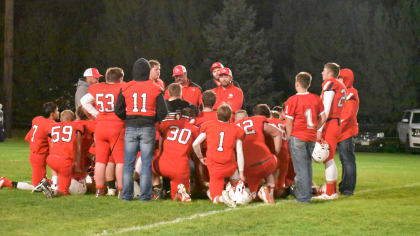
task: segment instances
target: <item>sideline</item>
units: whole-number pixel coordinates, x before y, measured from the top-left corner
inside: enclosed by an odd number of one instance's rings
[[[177,218],[173,220],[159,222],[147,225],[125,228],[113,231],[104,230],[102,233],[94,234],[96,236],[108,235],[119,234],[127,232],[135,231],[139,231],[153,228],[158,226],[172,224],[181,223],[185,221],[209,216],[227,212],[232,211],[236,211],[246,209],[250,209],[268,206],[273,206],[262,203],[258,203],[243,207],[233,208],[228,208],[221,210],[217,210],[201,213],[194,214],[190,216],[186,217]],[[401,186],[390,187],[377,189],[367,189],[355,192],[355,195],[362,193],[391,190],[394,189],[407,188],[411,187],[420,186],[420,182],[416,182],[418,183],[413,183]],[[294,201],[294,198],[289,200],[283,200],[276,203],[275,206],[280,204]]]

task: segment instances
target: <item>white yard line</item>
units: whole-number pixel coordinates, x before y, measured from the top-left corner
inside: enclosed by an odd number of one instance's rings
[[[210,211],[202,213],[198,213],[187,217],[183,217],[177,218],[173,220],[159,222],[147,225],[130,227],[128,228],[123,228],[115,231],[111,231],[105,230],[101,233],[94,235],[97,236],[104,235],[119,234],[127,232],[138,231],[149,229],[164,225],[181,223],[185,221],[190,220],[196,219],[227,212],[240,210],[247,209],[257,208],[267,206],[271,206],[262,203],[258,203],[243,207],[233,208],[227,208],[222,210],[218,210]],[[358,191],[357,190],[355,194],[370,192],[379,191],[383,191],[395,189],[406,188],[420,186],[420,182],[416,182],[418,183],[413,183],[401,186],[391,187],[376,189],[367,189]],[[284,200],[276,203],[276,205],[288,202],[294,202],[294,200]]]

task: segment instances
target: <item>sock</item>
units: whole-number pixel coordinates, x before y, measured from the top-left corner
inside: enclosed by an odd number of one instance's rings
[[[58,176],[54,175],[56,176],[52,176],[52,185],[58,185]]]
[[[16,188],[19,189],[24,190],[28,190],[32,191],[34,187],[32,185],[25,182],[17,182],[17,184]]]
[[[327,195],[331,195],[335,193],[336,193],[336,184],[338,183],[334,182],[330,182],[332,183],[326,183],[326,193]]]
[[[99,189],[104,189],[104,186],[102,185],[96,185],[96,189],[98,190]]]
[[[115,181],[113,180],[111,181],[107,181],[108,190],[109,189],[116,189],[115,185]]]

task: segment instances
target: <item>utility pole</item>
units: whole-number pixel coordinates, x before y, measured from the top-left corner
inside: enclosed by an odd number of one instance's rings
[[[6,132],[6,137],[11,139],[12,134],[11,130],[12,126],[12,105],[13,71],[13,35],[14,29],[13,31],[14,13],[14,0],[5,0],[5,18],[4,51],[4,88],[5,102],[4,106],[5,110],[5,117],[4,121]]]

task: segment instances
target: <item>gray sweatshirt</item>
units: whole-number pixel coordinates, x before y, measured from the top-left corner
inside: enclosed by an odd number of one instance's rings
[[[80,100],[88,91],[88,89],[90,85],[86,80],[85,78],[80,78],[77,84],[77,87],[75,95],[75,110],[81,105]]]

